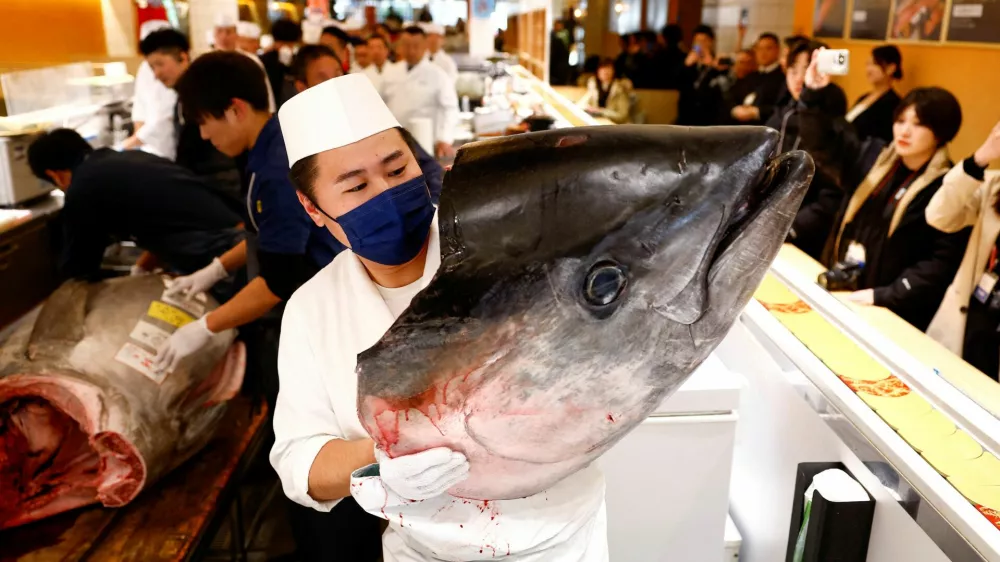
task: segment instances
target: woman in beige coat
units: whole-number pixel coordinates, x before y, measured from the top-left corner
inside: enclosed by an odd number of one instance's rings
[[[1000,267],[997,263],[998,241],[1000,234],[1000,173],[985,173],[986,165],[1000,157],[1000,123],[998,123],[980,148],[971,156],[948,173],[941,188],[931,200],[925,212],[927,223],[945,232],[955,232],[972,225],[973,230],[960,267],[927,331],[928,334],[993,379],[997,379],[1000,372],[1000,333],[996,332],[1000,324],[1000,283],[995,283]]]
[[[623,124],[631,122],[631,99],[633,88],[631,81],[625,78],[615,78],[614,62],[610,59],[603,59],[597,70],[596,76],[589,79],[587,85],[587,93],[577,103],[593,115],[606,118],[617,124]]]

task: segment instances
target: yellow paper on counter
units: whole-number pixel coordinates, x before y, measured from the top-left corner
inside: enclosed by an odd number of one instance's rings
[[[1000,510],[1000,486],[981,485],[959,477],[952,477],[947,480],[952,483],[961,494],[974,503],[995,510]]]
[[[164,322],[178,328],[194,321],[194,318],[186,312],[174,306],[158,301],[152,301],[146,314],[150,317]]]

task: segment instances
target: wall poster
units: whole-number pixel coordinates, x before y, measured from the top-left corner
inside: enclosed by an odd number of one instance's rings
[[[850,39],[885,40],[891,12],[891,0],[854,0],[853,9],[851,16],[851,28]]]
[[[1000,44],[1000,0],[952,0],[951,14],[947,37],[948,41],[969,42],[976,42]]]
[[[896,39],[922,41],[940,41],[942,32],[942,24],[946,7],[946,0],[897,0],[889,35],[889,39]]]
[[[843,38],[845,30],[846,8],[847,0],[817,0],[814,15],[813,33],[815,37]]]

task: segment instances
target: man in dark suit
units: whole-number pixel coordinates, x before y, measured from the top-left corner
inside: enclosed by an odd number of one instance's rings
[[[753,47],[758,67],[754,80],[755,84],[754,91],[745,96],[743,100],[734,100],[739,104],[731,109],[731,116],[737,123],[758,125],[766,122],[773,112],[785,85],[785,76],[780,63],[780,41],[774,33],[762,33]]]

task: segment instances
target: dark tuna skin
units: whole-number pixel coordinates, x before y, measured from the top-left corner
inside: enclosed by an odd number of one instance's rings
[[[419,294],[382,340],[359,357],[359,415],[374,440],[393,457],[444,445],[465,453],[471,462],[470,478],[448,492],[459,497],[490,500],[526,497],[544,490],[593,461],[649,415],[662,400],[678,388],[724,337],[760,282],[782,244],[814,171],[812,161],[803,151],[776,157],[778,134],[771,129],[750,127],[694,129],[664,126],[617,126],[550,131],[466,145],[446,178],[439,211],[442,264],[432,283]]]

